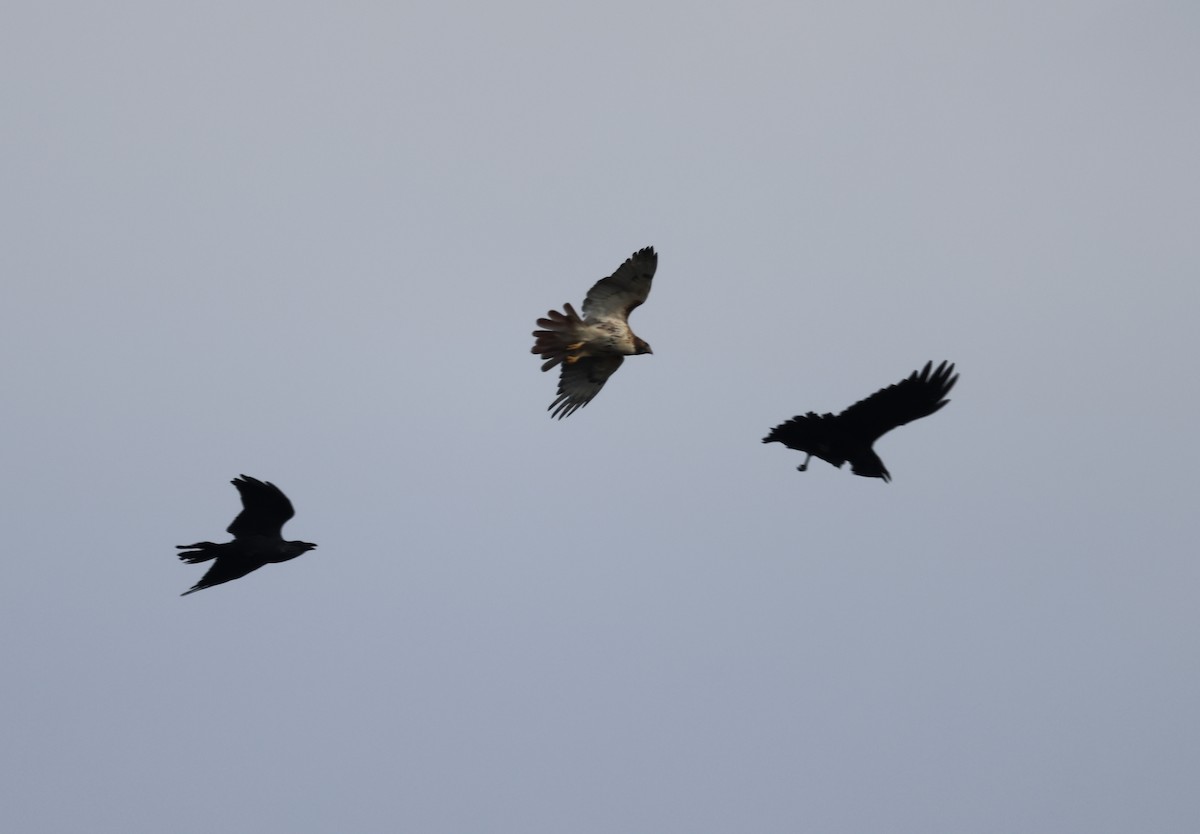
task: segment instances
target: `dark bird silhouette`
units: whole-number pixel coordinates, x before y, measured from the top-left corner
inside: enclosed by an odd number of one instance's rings
[[[651,246],[636,252],[611,275],[596,282],[589,291],[584,301],[582,319],[569,303],[564,305],[565,313],[552,310],[536,322],[543,330],[534,331],[535,343],[531,351],[545,360],[541,369],[546,371],[561,363],[562,367],[556,398],[548,408],[557,419],[568,416],[591,401],[599,392],[607,380],[622,364],[626,355],[652,354],[651,346],[631,331],[628,322],[629,314],[646,300],[657,265],[657,255]]]
[[[945,397],[957,382],[953,364],[943,361],[931,374],[932,362],[900,382],[887,387],[848,408],[839,415],[808,413],[774,427],[762,442],[780,442],[789,448],[804,452],[808,455],[798,471],[805,471],[811,457],[815,456],[839,468],[849,460],[854,474],[891,481],[890,474],[872,447],[875,441],[890,430],[936,412],[949,402]]]
[[[188,564],[216,560],[197,584],[182,595],[238,579],[267,564],[288,561],[318,546],[313,543],[283,540],[281,534],[282,526],[295,515],[294,509],[289,499],[273,484],[242,475],[231,482],[240,492],[243,508],[226,530],[235,538],[227,543],[201,542],[176,548],[185,551],[177,555]]]

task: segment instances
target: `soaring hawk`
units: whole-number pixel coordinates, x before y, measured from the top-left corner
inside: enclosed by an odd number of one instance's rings
[[[284,541],[281,535],[282,526],[294,516],[294,509],[288,498],[273,484],[243,475],[231,482],[238,489],[244,507],[226,530],[235,538],[229,543],[200,542],[176,548],[186,552],[178,554],[180,559],[190,564],[216,560],[198,583],[183,595],[240,578],[267,564],[287,561],[315,548],[316,544],[299,541]]]
[[[596,282],[584,299],[582,319],[569,303],[564,305],[565,314],[552,310],[536,324],[543,329],[532,332],[536,342],[531,351],[545,360],[542,372],[562,364],[557,397],[548,408],[554,417],[561,419],[589,403],[623,362],[625,356],[652,353],[650,345],[631,331],[628,322],[629,314],[647,299],[657,264],[657,255],[651,246],[636,252],[611,275]]]
[[[797,468],[804,472],[813,455],[839,468],[849,460],[854,474],[890,481],[890,474],[872,447],[875,441],[890,430],[936,412],[950,401],[945,398],[957,381],[953,365],[944,361],[931,373],[932,361],[900,382],[880,390],[837,415],[809,412],[773,428],[763,442],[782,442],[786,447],[807,453],[806,461]]]

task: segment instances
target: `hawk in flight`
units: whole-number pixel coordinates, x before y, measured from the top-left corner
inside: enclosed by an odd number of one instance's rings
[[[849,460],[854,474],[890,481],[890,474],[872,447],[875,441],[890,430],[936,412],[950,401],[945,398],[958,379],[953,365],[944,361],[932,371],[932,361],[900,382],[880,390],[836,415],[811,412],[791,419],[773,428],[763,442],[780,442],[789,448],[804,452],[808,456],[798,469],[804,472],[813,455],[839,468]]]
[[[554,417],[561,419],[589,403],[623,362],[625,356],[652,353],[650,345],[632,332],[628,323],[629,314],[647,299],[657,264],[657,255],[651,246],[636,252],[611,275],[596,282],[584,299],[582,319],[569,303],[564,305],[565,312],[549,311],[546,318],[538,318],[537,325],[543,329],[532,332],[536,342],[531,352],[546,360],[542,365],[542,372],[562,364],[557,397],[548,408]]]
[[[281,527],[295,515],[291,501],[273,484],[242,475],[231,482],[240,492],[243,508],[226,530],[235,538],[229,543],[200,542],[190,545],[176,547],[184,552],[178,554],[180,559],[190,564],[216,560],[196,585],[187,591],[183,595],[240,578],[267,564],[290,560],[317,547],[309,542],[282,540]]]

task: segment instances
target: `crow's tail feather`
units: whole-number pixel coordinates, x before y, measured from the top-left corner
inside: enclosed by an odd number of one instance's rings
[[[178,554],[179,558],[186,563],[195,564],[218,558],[225,545],[209,542],[199,542],[194,544],[182,546],[175,546],[180,550],[186,551]]]

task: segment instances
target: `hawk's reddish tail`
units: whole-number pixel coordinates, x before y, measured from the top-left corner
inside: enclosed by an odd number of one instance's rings
[[[535,343],[531,351],[547,361],[542,364],[542,371],[546,371],[561,363],[568,357],[573,345],[577,348],[580,338],[576,329],[583,326],[583,321],[569,303],[564,305],[565,314],[553,310],[549,311],[546,318],[539,318],[536,325],[546,329],[534,331]]]

